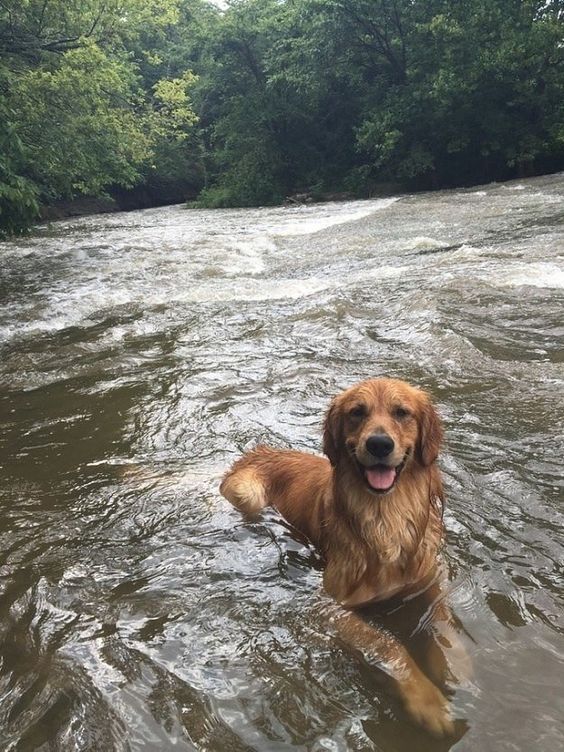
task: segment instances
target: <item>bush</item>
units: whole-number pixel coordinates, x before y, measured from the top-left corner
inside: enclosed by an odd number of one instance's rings
[[[10,235],[23,234],[37,217],[39,213],[39,206],[37,200],[38,189],[33,182],[19,174],[23,157],[23,151],[21,143],[11,126],[8,123],[0,137],[0,238],[4,238]],[[5,109],[0,107],[0,115],[8,113]]]

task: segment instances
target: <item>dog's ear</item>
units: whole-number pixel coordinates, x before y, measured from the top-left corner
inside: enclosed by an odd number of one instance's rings
[[[340,404],[337,397],[331,403],[325,417],[323,432],[323,452],[329,459],[333,467],[337,464],[339,456],[339,448],[341,432],[341,415]]]
[[[437,459],[443,438],[443,430],[440,418],[428,395],[424,394],[419,414],[419,433],[417,449],[418,458],[423,466],[429,466]]]

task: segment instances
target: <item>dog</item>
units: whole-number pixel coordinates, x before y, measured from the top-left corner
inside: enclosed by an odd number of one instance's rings
[[[357,383],[334,398],[326,414],[323,430],[323,457],[290,450],[279,450],[260,446],[238,459],[223,478],[219,492],[244,514],[255,515],[268,505],[275,507],[289,524],[313,543],[324,560],[323,588],[342,606],[333,622],[346,643],[377,660],[391,680],[411,718],[437,736],[451,734],[454,730],[446,698],[436,685],[422,672],[403,645],[391,635],[368,624],[355,610],[372,603],[419,593],[427,594],[435,624],[442,624],[443,645],[457,643],[450,614],[438,595],[438,555],[443,536],[443,487],[437,460],[443,437],[442,423],[427,393],[395,378],[376,378]]]

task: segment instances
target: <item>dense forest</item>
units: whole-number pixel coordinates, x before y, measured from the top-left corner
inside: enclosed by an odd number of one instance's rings
[[[0,230],[4,235],[24,231],[37,218],[40,205],[82,195],[98,196],[139,185],[181,187],[204,207],[273,204],[296,192],[346,191],[359,196],[371,195],[385,182],[417,189],[461,185],[564,168],[564,0],[235,0],[220,5],[199,0],[0,0]]]

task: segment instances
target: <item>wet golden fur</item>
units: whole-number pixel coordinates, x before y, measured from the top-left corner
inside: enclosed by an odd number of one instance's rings
[[[221,486],[221,494],[242,511],[254,514],[268,504],[277,508],[287,521],[316,545],[325,559],[324,587],[335,599],[349,608],[409,591],[432,577],[442,533],[442,483],[436,462],[442,437],[440,420],[429,398],[424,392],[396,379],[372,379],[353,386],[334,399],[326,415],[323,434],[324,451],[328,459],[304,453],[259,447],[238,460],[226,475]],[[373,493],[363,477],[358,461],[364,459],[366,438],[376,431],[384,432],[394,440],[394,461],[406,460],[394,488],[383,495]]]
[[[324,588],[343,608],[337,609],[330,622],[347,645],[378,661],[412,719],[435,735],[452,734],[454,728],[445,696],[417,665],[403,644],[389,634],[365,621],[351,609],[372,602],[417,591],[429,603],[430,633],[439,636],[437,644],[461,665],[463,673],[470,674],[469,663],[436,577],[437,555],[442,536],[443,489],[437,459],[443,434],[440,420],[427,394],[399,380],[383,378],[364,381],[339,394],[332,402],[324,420],[323,447],[326,458],[299,452],[259,447],[235,462],[222,481],[221,493],[244,513],[255,514],[269,504],[279,510],[286,520],[315,544],[325,560]],[[366,444],[375,434],[393,439],[393,450],[385,459],[385,469],[393,474],[393,485],[381,491],[369,481],[374,459]]]

